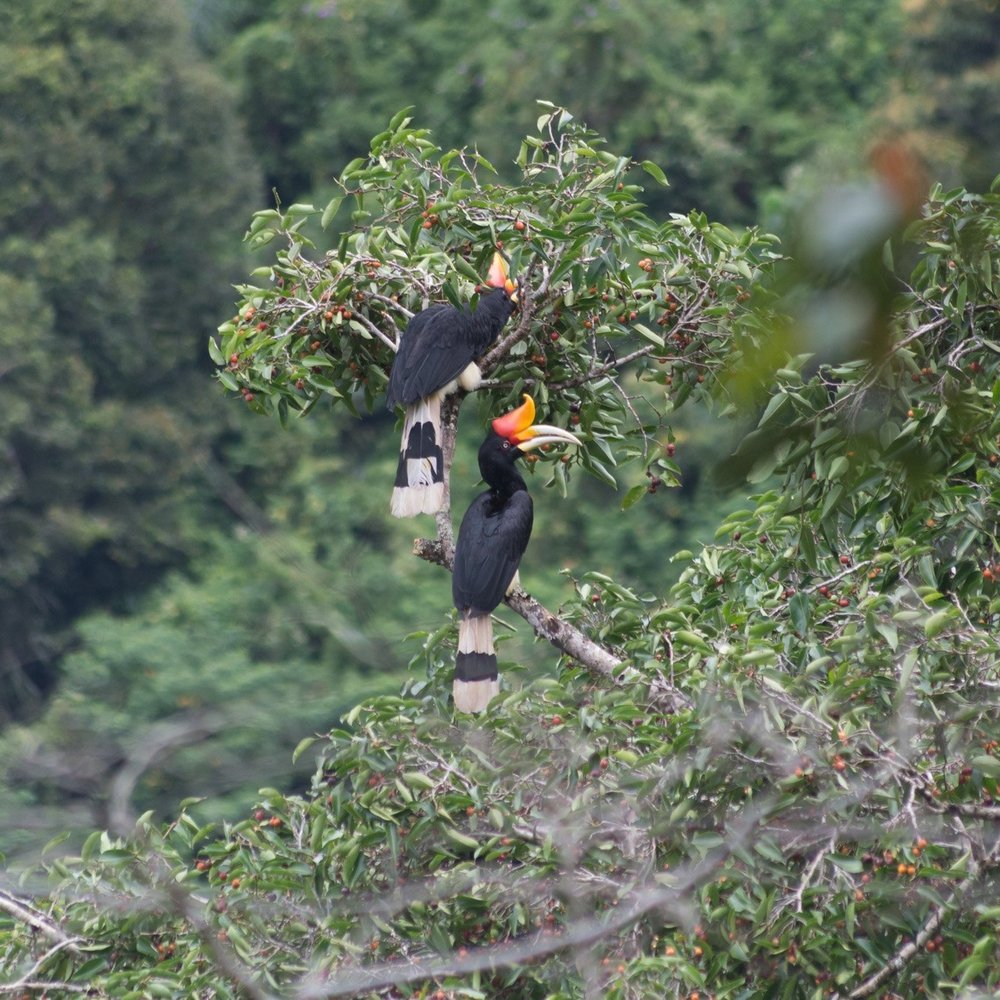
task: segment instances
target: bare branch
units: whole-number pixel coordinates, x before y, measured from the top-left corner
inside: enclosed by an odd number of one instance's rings
[[[46,990],[61,988],[64,984],[37,981],[35,978],[48,960],[60,952],[67,949],[79,953],[80,949],[76,947],[76,942],[83,939],[77,938],[66,938],[54,945],[37,959],[32,967],[20,978],[16,981],[7,985],[0,985],[0,993],[11,993],[31,988],[31,984],[36,984]],[[70,992],[90,992],[87,987],[69,987]]]
[[[223,717],[215,713],[184,713],[152,724],[129,749],[125,763],[116,773],[109,786],[108,823],[112,831],[123,835],[133,828],[136,819],[131,806],[131,797],[143,774],[162,757],[179,748],[201,742],[219,732],[225,724]]]
[[[16,897],[4,890],[0,890],[0,908],[18,920],[29,925],[35,931],[54,941],[61,947],[67,948],[75,953],[79,954],[80,950],[76,944],[79,938],[71,938],[58,928],[47,916],[27,902]]]

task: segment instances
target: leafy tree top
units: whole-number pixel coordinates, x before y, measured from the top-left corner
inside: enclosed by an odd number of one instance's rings
[[[425,636],[418,661],[428,669],[399,695],[362,703],[325,737],[312,788],[302,797],[267,788],[246,820],[214,831],[182,815],[162,831],[143,818],[130,841],[93,834],[79,859],[50,862],[48,897],[1,896],[0,942],[21,985],[68,993],[83,980],[99,995],[368,996],[853,997],[994,992],[1000,983],[995,896],[1000,761],[997,524],[1000,501],[1000,356],[994,288],[1000,272],[1000,197],[934,189],[925,207],[908,198],[906,160],[884,153],[872,184],[836,194],[804,222],[792,262],[773,259],[769,243],[747,277],[739,269],[756,237],[728,235],[695,217],[657,225],[637,212],[619,220],[617,160],[587,164],[575,205],[561,203],[562,177],[546,161],[565,149],[566,122],[524,169],[539,168],[535,197],[505,208],[499,190],[478,227],[476,171],[465,168],[468,195],[450,202],[427,166],[431,207],[408,203],[380,171],[416,171],[414,155],[389,156],[381,136],[374,162],[352,167],[385,184],[328,257],[313,261],[300,209],[264,218],[288,238],[215,349],[223,380],[262,407],[304,413],[323,396],[359,407],[374,404],[400,323],[423,298],[471,289],[480,259],[473,240],[464,266],[432,240],[459,248],[481,231],[516,247],[527,299],[522,319],[494,360],[487,400],[505,401],[516,379],[581,379],[547,397],[552,412],[571,388],[600,413],[606,390],[619,435],[595,418],[587,431],[619,460],[655,432],[632,412],[710,389],[755,425],[733,463],[763,491],[721,525],[714,544],[673,555],[686,569],[669,594],[637,595],[609,579],[583,575],[561,618],[517,608],[565,653],[554,674],[516,686],[475,729],[451,716],[445,694],[451,623]],[[530,374],[508,353],[545,327],[561,334]],[[664,356],[695,378],[669,382],[654,362],[685,315],[699,319]],[[366,258],[399,289],[381,298]],[[435,557],[447,563],[447,524],[439,520]],[[622,254],[590,273],[618,238]],[[629,290],[629,316],[607,319]],[[657,309],[679,317],[658,335]],[[50,943],[40,963],[31,952],[40,934]],[[689,268],[690,283],[672,284],[676,266]],[[509,228],[489,231],[498,210]],[[602,343],[629,345],[609,357]]]

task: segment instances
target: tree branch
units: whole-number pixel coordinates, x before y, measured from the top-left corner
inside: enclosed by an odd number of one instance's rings
[[[675,872],[671,885],[647,887],[621,897],[602,919],[595,915],[575,920],[559,935],[526,935],[505,943],[468,949],[439,960],[414,958],[407,961],[390,961],[368,968],[356,968],[339,972],[326,983],[304,982],[294,994],[296,1000],[326,1000],[354,996],[387,987],[427,980],[439,976],[509,968],[575,949],[591,947],[654,912],[662,919],[669,914],[682,924],[688,910],[687,899],[692,892],[712,878],[726,860],[751,837],[767,810],[762,806],[748,811],[725,843],[701,860]]]
[[[552,613],[524,591],[517,591],[505,597],[505,603],[531,625],[535,633],[589,670],[611,680],[616,680],[628,663],[603,646],[590,639],[580,630]],[[433,539],[417,538],[413,544],[413,554],[452,572],[454,559],[454,545],[450,503],[450,471],[454,452],[458,413],[464,393],[459,392],[445,398],[442,404],[442,451],[444,458],[445,493],[442,508],[436,515],[437,537]],[[673,710],[690,706],[690,700],[677,689],[667,685],[670,690],[661,690],[659,694]]]
[[[122,835],[127,834],[135,824],[135,816],[131,803],[132,795],[143,774],[162,757],[180,748],[198,743],[215,735],[222,729],[225,721],[218,713],[183,713],[150,725],[129,749],[125,762],[119,769],[110,783],[108,795],[108,824],[111,830]]]
[[[968,875],[952,892],[944,902],[933,907],[929,916],[913,939],[902,945],[882,967],[847,995],[847,1000],[860,1000],[873,994],[890,978],[902,970],[922,949],[930,938],[935,935],[941,926],[946,913],[957,905],[962,896],[975,888],[983,867],[994,864],[1000,854],[1000,841],[988,852],[981,862],[975,857],[976,853],[964,829],[960,828],[969,850]],[[837,993],[831,1000],[840,1000]]]
[[[75,953],[80,954],[80,950],[77,946],[78,938],[71,938],[59,929],[47,916],[24,901],[17,898],[6,891],[0,889],[0,908],[18,920],[29,925],[35,931],[56,942],[60,948],[66,948]]]

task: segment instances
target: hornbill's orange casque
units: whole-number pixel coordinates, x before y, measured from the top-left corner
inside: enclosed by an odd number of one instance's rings
[[[557,427],[532,423],[536,410],[532,398],[525,394],[522,406],[492,421],[492,428],[480,448],[478,457],[481,474],[489,488],[474,499],[462,520],[455,549],[453,572],[453,600],[460,613],[459,636],[453,691],[456,709],[474,713],[484,710],[499,690],[497,660],[494,650],[491,613],[517,585],[517,571],[532,531],[533,505],[524,480],[515,466],[516,459],[531,449],[554,443],[582,444],[572,433]]]
[[[387,406],[390,410],[401,403],[405,408],[402,440],[390,513],[398,517],[437,512],[443,505],[444,473],[441,443],[441,400],[459,386],[469,391],[478,387],[482,376],[476,361],[496,339],[515,307],[518,294],[501,255],[496,252],[486,282],[490,290],[483,294],[474,310],[438,303],[414,315],[403,332],[387,388]]]

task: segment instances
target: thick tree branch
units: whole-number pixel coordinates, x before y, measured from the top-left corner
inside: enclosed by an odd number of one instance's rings
[[[80,950],[76,943],[80,938],[71,938],[64,933],[44,914],[25,901],[21,900],[4,890],[0,890],[0,908],[18,920],[29,925],[33,930],[56,942],[58,947],[67,949],[80,955]]]
[[[129,749],[125,761],[109,784],[108,825],[112,831],[125,835],[133,828],[136,818],[131,801],[136,786],[145,772],[164,756],[178,749],[198,743],[215,735],[223,728],[225,720],[219,713],[183,713],[155,723],[148,727]]]

